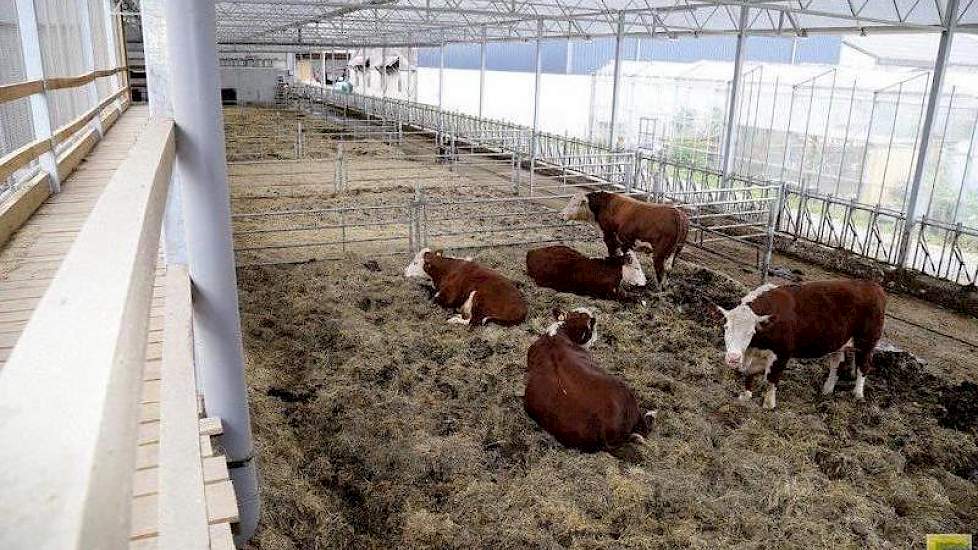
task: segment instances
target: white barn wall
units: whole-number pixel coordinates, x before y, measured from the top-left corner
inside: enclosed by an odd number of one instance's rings
[[[591,75],[543,74],[541,78],[540,119],[540,129],[547,132],[582,137],[587,137],[591,94]],[[486,71],[486,103],[483,117],[504,120],[528,126],[532,125],[533,88],[534,74],[529,72],[499,71]],[[479,82],[479,70],[444,69],[444,109],[478,114]],[[418,72],[418,101],[435,105],[438,103],[438,68],[419,67]]]
[[[251,67],[221,67],[221,88],[235,88],[237,92],[237,100],[239,104],[252,103],[262,103],[274,101],[279,76],[285,76],[285,71],[277,68]]]

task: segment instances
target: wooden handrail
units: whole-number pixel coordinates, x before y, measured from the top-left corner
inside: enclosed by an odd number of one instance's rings
[[[69,123],[56,130],[51,138],[41,139],[28,143],[0,158],[0,181],[4,180],[16,171],[25,166],[42,154],[52,150],[56,144],[63,142],[96,116],[113,101],[128,92],[128,87],[124,87],[104,100],[100,104]]]
[[[0,445],[0,548],[120,548],[128,546],[133,466],[135,462],[137,408],[162,219],[175,150],[173,120],[154,120],[146,127],[106,187],[25,328],[0,376],[0,440],[11,444]]]
[[[4,85],[0,85],[0,104],[29,96],[35,93],[39,93],[45,90],[53,90],[81,86],[93,81],[98,78],[107,77],[129,69],[125,65],[110,69],[98,70],[80,75],[68,77],[55,77],[42,80],[27,81]]]

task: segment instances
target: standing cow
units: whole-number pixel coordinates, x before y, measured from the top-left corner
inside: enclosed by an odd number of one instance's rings
[[[419,252],[405,270],[405,277],[431,280],[436,288],[435,301],[443,307],[460,312],[449,319],[449,323],[469,324],[471,328],[491,322],[503,326],[521,325],[527,314],[527,307],[521,294],[513,282],[496,272],[470,260],[445,256],[441,250],[435,251],[425,248]]]
[[[559,291],[603,299],[618,299],[623,297],[624,286],[645,286],[646,280],[642,267],[635,253],[630,251],[624,256],[605,258],[589,258],[567,246],[551,246],[529,250],[526,255],[527,272],[537,285]]]
[[[673,206],[645,203],[623,195],[602,191],[586,193],[582,192],[575,195],[561,213],[565,221],[582,221],[595,224],[601,231],[610,256],[618,256],[634,248],[651,250],[657,283],[660,288],[665,284],[667,272],[672,269],[675,258],[681,251],[686,239],[689,223],[688,218],[683,211]]]
[[[587,348],[596,338],[596,322],[593,314],[585,308],[578,308],[567,314],[555,311],[556,322],[528,349],[526,385],[524,396],[524,406],[529,416],[563,445],[589,452],[614,448],[629,441],[642,442],[649,431],[649,419],[654,416],[654,412],[641,413],[634,393],[621,379],[607,374],[598,367]]]
[[[780,286],[766,284],[746,295],[738,306],[728,311],[717,306],[725,318],[726,365],[745,374],[745,389],[740,399],[750,399],[755,376],[764,373],[769,384],[764,400],[764,408],[775,408],[777,385],[790,358],[816,358],[827,356],[829,374],[821,392],[826,395],[833,393],[838,377],[838,367],[845,357],[845,350],[851,345],[854,350],[857,373],[854,395],[859,400],[863,399],[866,376],[872,371],[871,355],[882,334],[886,301],[885,293],[880,285],[865,281],[840,280],[813,282]]]

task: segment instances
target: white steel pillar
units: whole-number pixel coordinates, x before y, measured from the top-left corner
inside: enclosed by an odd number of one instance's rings
[[[381,47],[381,86],[382,98],[385,99],[387,98],[387,77],[388,73],[387,68],[387,49],[386,45]]]
[[[113,4],[108,0],[102,0],[104,23],[103,21],[106,37],[106,47],[109,66],[102,69],[114,69],[124,64],[124,59],[120,59],[119,46],[115,29],[115,16],[112,15],[112,8]],[[110,94],[116,92],[118,84],[123,81],[118,73],[111,77],[110,81],[113,85],[110,88]],[[118,99],[111,104],[117,107],[120,105],[120,100]]]
[[[734,73],[730,88],[728,103],[727,116],[721,160],[721,168],[725,182],[729,179],[733,163],[732,152],[734,143],[735,125],[737,114],[745,54],[745,43],[747,35],[749,9],[745,4],[740,10],[734,67]]]
[[[484,25],[482,40],[480,46],[480,65],[479,88],[479,94],[478,115],[481,119],[484,113],[485,99],[485,85],[487,38],[487,30]]]
[[[443,95],[445,55],[445,43],[441,41],[439,52],[438,92],[438,131],[439,147],[441,144],[440,140],[443,129]]]
[[[619,103],[622,51],[624,39],[625,17],[624,12],[620,12],[615,43],[615,51],[610,122],[608,142],[608,146],[610,150],[618,150],[615,142],[616,138],[616,129]]]
[[[45,75],[40,44],[38,27],[33,0],[16,0],[17,15],[26,80],[45,80]],[[52,129],[47,91],[31,94],[30,99],[35,140],[52,138]],[[40,155],[38,159],[41,169],[49,174],[50,188],[53,194],[60,191],[60,177],[58,173],[56,155],[52,149]]]
[[[539,120],[542,59],[541,52],[543,31],[544,25],[542,19],[538,21],[538,29],[535,52],[535,68],[534,91],[531,138],[530,143],[530,163],[529,186],[529,192],[532,197],[533,191],[534,177],[536,160],[538,153],[538,138]]]
[[[574,52],[572,40],[569,35],[566,40],[565,47],[565,74],[571,74],[573,70],[573,54]],[[572,28],[571,23],[568,23],[568,36]]]
[[[92,16],[88,0],[78,0],[77,7],[82,47],[82,55],[87,72],[103,69],[95,66],[95,42],[92,29]],[[97,78],[84,86],[89,98],[89,108],[95,108],[101,101],[96,83]],[[104,133],[100,116],[96,114],[91,123],[101,139]]]
[[[215,3],[195,0],[165,0],[164,5],[166,28],[181,31],[168,33],[167,50],[172,108],[176,129],[176,168],[181,186],[191,277],[194,289],[193,303],[195,360],[202,383],[208,416],[221,418],[224,430],[221,439],[235,491],[241,520],[235,538],[239,547],[253,535],[259,516],[259,496],[245,380],[234,254],[232,244],[230,208],[216,43]]]
[[[959,0],[948,0],[944,14],[945,18],[944,29],[941,35],[922,128],[910,192],[905,211],[906,221],[902,232],[898,251],[897,266],[904,267],[908,256],[910,240],[917,221],[917,209],[921,184],[924,178],[930,141],[946,75],[947,64],[951,51],[958,14]]]

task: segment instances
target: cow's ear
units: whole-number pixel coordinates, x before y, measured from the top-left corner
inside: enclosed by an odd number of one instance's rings
[[[773,315],[763,315],[758,318],[757,323],[757,330],[765,330],[771,327],[777,320],[777,316],[772,314]]]
[[[555,320],[562,321],[564,317],[564,313],[562,311],[559,307],[556,307],[552,309],[552,314]]]
[[[713,304],[715,308],[715,311],[719,312],[725,319],[728,315],[730,311],[726,310],[721,306],[717,304]]]
[[[433,254],[437,256],[443,256],[444,252],[443,249],[438,249],[434,251]]]

